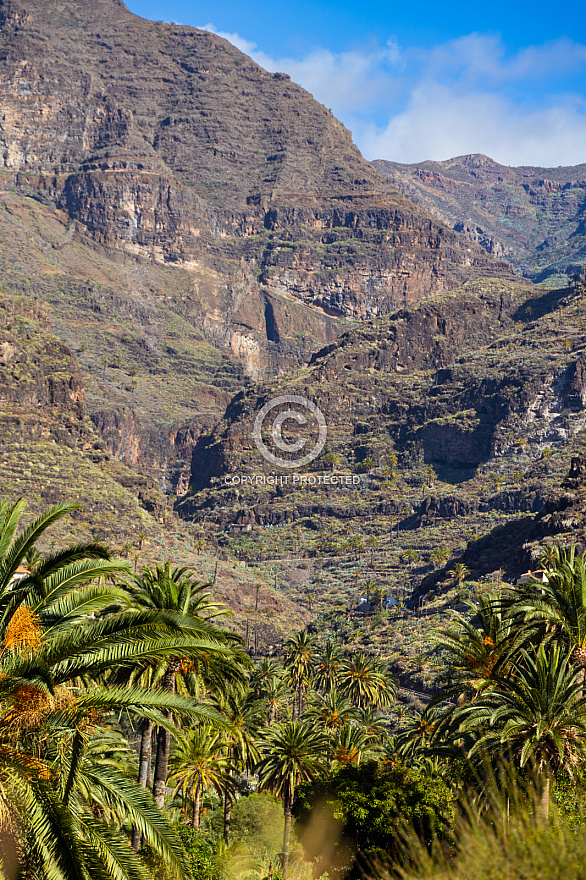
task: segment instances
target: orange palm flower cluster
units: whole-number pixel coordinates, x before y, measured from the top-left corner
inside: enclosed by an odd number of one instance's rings
[[[29,608],[23,604],[14,613],[7,627],[5,636],[2,645],[2,649],[12,651],[22,657],[32,656],[40,649],[42,637],[42,629],[39,617]]]

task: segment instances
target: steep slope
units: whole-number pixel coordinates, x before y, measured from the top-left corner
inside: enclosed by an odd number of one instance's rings
[[[188,481],[192,446],[201,432],[210,430],[245,380],[240,364],[206,340],[202,328],[202,305],[186,299],[184,291],[189,281],[186,271],[153,264],[140,268],[132,259],[111,260],[105,252],[92,247],[89,239],[78,240],[66,214],[14,194],[0,195],[0,290],[16,298],[33,297],[43,304],[54,333],[73,350],[84,378],[86,411],[112,455],[156,480],[165,491],[183,492]],[[213,290],[218,278],[201,279],[199,284]]]
[[[570,167],[545,168],[528,166],[516,167],[503,166],[480,154],[474,154],[439,162],[430,161],[409,165],[378,159],[373,164],[399,190],[442,221],[480,244],[491,254],[510,260],[523,275],[538,282],[554,276],[561,276],[586,263],[586,164]]]
[[[230,404],[223,420],[209,436],[202,435],[195,447],[192,468],[192,494],[182,502],[182,509],[197,518],[210,518],[219,524],[281,522],[300,520],[310,511],[324,517],[372,517],[381,513],[398,515],[408,502],[412,509],[402,516],[406,529],[430,520],[491,508],[507,511],[537,509],[545,497],[544,470],[564,470],[574,439],[581,437],[586,423],[586,348],[583,335],[586,297],[566,291],[547,292],[496,281],[469,283],[463,288],[347,332],[338,342],[316,354],[307,370],[241,393]],[[253,441],[253,424],[264,403],[284,393],[306,397],[322,409],[327,425],[327,447],[302,473],[324,475],[334,466],[353,476],[350,486],[359,489],[358,496],[320,483],[297,485],[290,476],[284,483],[241,479],[247,475],[288,473],[265,462]],[[399,494],[394,477],[386,478],[384,470],[393,454],[403,488]],[[441,493],[431,493],[423,472],[426,465],[433,467],[431,484],[441,484]],[[338,461],[331,463],[326,454],[333,453]]]
[[[1,0],[0,87],[3,109],[0,140],[9,185],[63,209],[82,231],[108,248],[196,272],[220,274],[227,282],[223,296],[201,293],[209,338],[236,349],[246,362],[246,349],[257,350],[256,370],[272,367],[271,350],[297,349],[288,314],[296,301],[310,306],[303,330],[321,342],[336,335],[324,313],[362,319],[453,286],[470,276],[508,274],[507,265],[488,259],[482,249],[438,223],[390,188],[360,155],[347,132],[326,109],[283,74],[269,74],[220,37],[196,29],[145,21],[131,14],[119,0]],[[235,323],[240,325],[240,346],[232,337]]]
[[[440,605],[462,598],[454,578],[445,574],[462,560],[476,577],[516,577],[526,568],[532,545],[554,534],[564,540],[583,539],[583,523],[575,530],[576,509],[583,506],[583,494],[551,501],[576,456],[586,455],[586,295],[583,291],[550,290],[496,281],[478,281],[348,331],[336,342],[316,354],[307,368],[248,389],[236,396],[212,433],[200,437],[193,452],[191,490],[177,505],[182,516],[216,532],[218,542],[261,572],[279,571],[279,583],[289,596],[317,614],[317,626],[336,629],[361,597],[379,589],[399,600],[437,594]],[[303,396],[323,410],[328,440],[320,455],[304,466],[290,469],[267,463],[255,445],[253,427],[262,408],[281,395]],[[287,443],[316,439],[317,428],[307,409],[290,400],[285,406],[306,416],[306,425],[283,421],[281,438]],[[272,429],[282,405],[266,417],[261,436],[269,449],[277,452]],[[348,625],[363,646],[378,623]]]
[[[154,480],[140,474],[111,456],[87,415],[85,383],[74,353],[52,332],[46,304],[29,296],[13,297],[0,294],[0,467],[2,475],[2,501],[23,497],[28,504],[26,522],[58,501],[77,501],[80,507],[51,529],[40,549],[48,549],[56,544],[102,540],[132,561],[135,567],[171,559],[173,564],[193,566],[203,581],[213,581],[215,594],[236,613],[230,624],[244,635],[248,628],[262,648],[281,643],[283,636],[303,626],[309,618],[305,610],[273,590],[264,579],[238,568],[222,553],[206,530],[196,532],[175,516],[167,498],[159,490]]]

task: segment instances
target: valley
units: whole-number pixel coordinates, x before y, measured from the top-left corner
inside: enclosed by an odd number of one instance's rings
[[[121,0],[0,0],[0,569],[0,827],[30,880],[324,880],[358,880],[363,849],[381,877],[409,833],[425,850],[407,861],[436,857],[430,833],[455,863],[464,857],[457,841],[476,832],[463,819],[487,760],[506,795],[506,822],[530,823],[553,803],[568,824],[568,853],[583,822],[574,767],[582,785],[586,716],[583,709],[586,519],[586,166],[509,168],[479,154],[409,165],[363,158],[344,125],[284,72],[270,73],[212,31],[133,16]],[[536,680],[563,696],[550,711],[576,711],[553,744],[532,719],[521,743],[494,722],[517,684],[542,699]],[[524,741],[535,734],[534,764],[523,764]],[[508,797],[530,781],[523,809]],[[2,842],[0,874],[12,877]]]

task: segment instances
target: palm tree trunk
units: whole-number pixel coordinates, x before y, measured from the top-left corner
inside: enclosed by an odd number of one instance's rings
[[[201,782],[202,781],[198,780],[195,790],[194,794],[192,816],[192,825],[195,830],[199,829],[200,820],[201,802]]]
[[[144,717],[141,728],[141,739],[139,755],[139,764],[138,783],[143,789],[147,786],[149,779],[151,767],[152,745],[152,737],[153,721]]]
[[[284,880],[287,880],[288,870],[290,837],[292,814],[292,805],[289,800],[284,806],[284,827],[282,851],[282,873]]]
[[[141,738],[139,756],[139,762],[138,783],[142,789],[146,789],[150,773],[152,749],[152,735],[153,723],[150,719],[144,718],[141,727]],[[132,835],[132,847],[135,852],[139,851],[141,840],[141,834],[138,828],[134,825]]]
[[[543,782],[543,787],[541,793],[539,805],[539,811],[540,817],[543,823],[547,823],[549,816],[550,792],[550,777],[548,773]]]
[[[171,733],[162,727],[159,727],[157,734],[157,750],[153,786],[153,792],[154,798],[158,806],[163,810],[166,788],[170,753]],[[178,659],[170,662],[164,677],[162,684],[162,689],[173,693],[175,689],[175,676],[179,663]],[[172,712],[167,712],[167,718],[171,720]]]
[[[233,802],[230,793],[226,790],[224,800],[224,823],[223,838],[226,845],[228,845],[230,836],[231,814]]]

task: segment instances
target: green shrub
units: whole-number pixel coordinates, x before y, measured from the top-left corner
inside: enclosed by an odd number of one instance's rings
[[[224,859],[212,841],[205,835],[199,832],[189,825],[179,824],[176,829],[186,851],[190,870],[194,880],[225,880],[225,872]]]
[[[231,824],[231,837],[235,840],[254,841],[259,850],[266,850],[270,852],[277,852],[281,850],[284,819],[281,803],[276,798],[269,794],[256,792],[248,796],[239,798],[233,806]]]
[[[300,787],[297,795],[294,810],[302,825],[308,825],[317,807],[324,822],[338,820],[342,826],[342,846],[349,852],[358,852],[369,861],[388,861],[396,853],[399,838],[410,826],[427,847],[433,840],[452,841],[454,808],[452,791],[441,778],[429,776],[401,764],[379,763],[372,761],[358,767],[348,766]],[[359,876],[361,872],[357,863],[348,866],[348,876]]]

